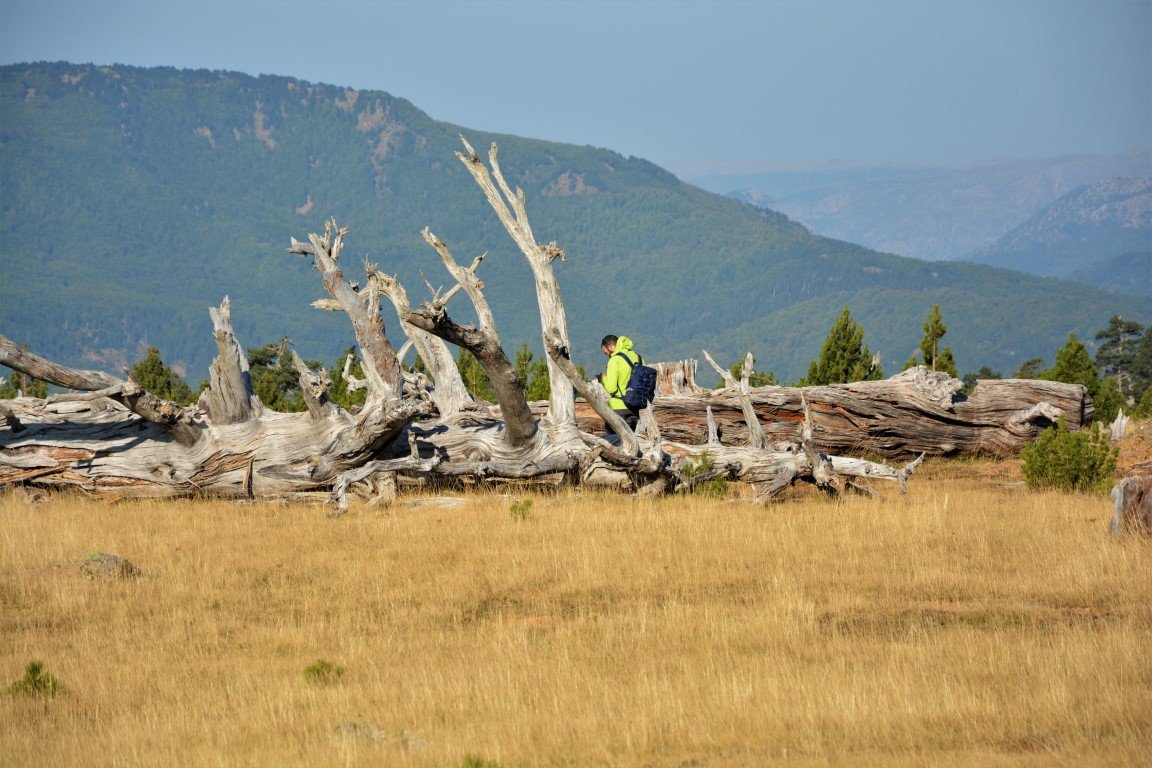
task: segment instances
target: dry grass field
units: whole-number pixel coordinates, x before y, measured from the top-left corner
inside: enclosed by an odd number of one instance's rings
[[[0,496],[0,682],[6,690],[35,659],[64,686],[57,696],[0,695],[0,764],[16,766],[509,766],[1149,765],[1152,756],[1152,544],[1107,538],[1108,499],[1004,487],[1015,467],[977,461],[929,463],[902,497],[886,486],[884,500],[855,496],[835,502],[807,492],[762,509],[736,499],[687,498],[649,500],[585,493],[521,496],[477,493],[455,508],[415,504],[353,510],[331,520],[317,507],[190,502],[129,502],[111,505],[67,497],[29,506],[16,494]],[[96,550],[127,557],[143,571],[137,579],[86,578],[75,565]]]

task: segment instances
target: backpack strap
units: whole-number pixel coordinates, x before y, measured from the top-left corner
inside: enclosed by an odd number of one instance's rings
[[[612,357],[619,357],[625,360],[630,367],[631,370],[634,370],[637,364],[643,364],[639,353],[637,353],[639,363],[633,363],[628,356],[621,352],[615,352]],[[610,391],[609,395],[613,397],[622,397],[626,392],[618,392],[614,395]]]
[[[633,363],[625,354],[621,352],[617,352],[612,356],[620,357],[624,359],[633,370],[637,364],[642,364],[642,360],[637,352],[638,362],[640,363]]]

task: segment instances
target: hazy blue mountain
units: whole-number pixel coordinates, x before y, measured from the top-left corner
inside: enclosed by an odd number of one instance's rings
[[[1143,252],[1122,254],[1087,266],[1072,272],[1067,278],[1106,290],[1152,297],[1152,250]]]
[[[323,290],[307,261],[285,253],[291,236],[302,239],[334,216],[351,230],[343,256],[348,277],[355,280],[365,257],[400,277],[415,302],[424,294],[421,270],[435,286],[449,280],[419,232],[427,225],[464,261],[488,250],[481,274],[508,349],[527,341],[539,350],[539,331],[530,271],[454,154],[463,132],[480,151],[497,140],[507,178],[524,189],[534,230],[542,242],[557,240],[569,258],[555,264],[571,325],[575,359],[594,372],[602,363],[597,341],[606,333],[627,333],[648,360],[699,357],[702,347],[729,363],[749,349],[786,381],[802,376],[842,306],[847,305],[866,328],[866,341],[892,371],[915,350],[930,306],[940,303],[961,370],[987,365],[1008,372],[1029,357],[1054,355],[1070,330],[1089,340],[1116,313],[1145,323],[1152,319],[1152,301],[985,266],[906,259],[816,235],[787,217],[705,191],[642,159],[598,149],[486,133],[435,121],[411,103],[387,93],[228,72],[41,63],[0,67],[0,332],[64,363],[117,370],[155,346],[194,383],[204,378],[214,347],[207,309],[229,294],[240,343],[254,347],[290,336],[303,356],[332,362],[354,339],[345,319],[308,306]],[[449,308],[454,316],[468,320],[467,302],[460,297]],[[388,307],[384,313],[393,337],[400,336]]]
[[[1073,189],[1117,176],[1152,176],[1152,150],[1145,149],[1114,156],[1081,156],[1025,161],[1015,160],[957,168],[939,167],[839,167],[777,171],[772,173],[716,175],[689,179],[704,188],[783,213],[817,233],[854,242],[883,251],[925,259],[956,259],[992,242]]]
[[[966,260],[1010,268],[1046,276],[1069,276],[1075,271],[1116,256],[1152,251],[1152,178],[1115,178],[1080,187],[1059,199],[995,242],[968,255]]]

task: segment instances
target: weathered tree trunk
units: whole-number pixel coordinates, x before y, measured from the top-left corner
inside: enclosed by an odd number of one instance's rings
[[[533,272],[545,349],[567,350],[570,346],[566,316],[552,264],[557,259],[565,261],[567,256],[554,241],[546,245],[537,244],[528,219],[524,192],[518,188],[513,192],[505,180],[498,161],[498,146],[493,142],[489,152],[491,174],[468,142],[460,136],[468,154],[457,152],[456,156],[470,172],[508,233],[521,250]],[[563,385],[567,377],[550,351],[549,356],[549,374],[551,386],[549,414],[551,438],[567,442],[576,438],[574,398],[571,388]],[[498,184],[491,183],[493,176]]]
[[[0,336],[0,363],[63,387],[90,394],[54,396],[46,401],[16,400],[11,409],[24,429],[4,436],[0,446],[0,484],[30,481],[47,486],[74,486],[90,492],[141,495],[209,495],[224,496],[280,495],[330,486],[340,474],[372,460],[392,442],[412,419],[431,410],[426,401],[401,401],[399,368],[379,317],[377,296],[370,290],[366,296],[345,280],[337,262],[346,231],[329,222],[323,237],[312,234],[308,245],[292,241],[292,252],[312,256],[333,301],[349,315],[362,353],[368,403],[357,417],[327,400],[327,374],[310,371],[294,356],[308,413],[283,414],[267,410],[252,391],[247,359],[234,335],[228,299],[211,311],[218,351],[210,369],[210,385],[194,408],[167,402],[142,391],[137,384],[97,372],[68,369],[24,352]]]
[[[887,380],[804,388],[768,386],[750,389],[748,397],[769,444],[797,443],[804,418],[802,398],[811,406],[814,447],[826,453],[862,453],[894,458],[921,454],[1014,456],[1062,415],[1071,430],[1091,422],[1092,406],[1084,386],[1057,382],[1022,380],[981,380],[970,396],[959,394],[963,382],[921,367],[908,370]],[[652,409],[666,439],[686,444],[701,444],[706,440],[709,408],[713,415],[721,444],[748,445],[749,435],[740,388],[730,385],[724,389],[685,395],[657,396]],[[593,429],[597,421],[590,408],[580,407],[577,415],[583,430]]]
[[[1114,486],[1111,495],[1114,507],[1109,532],[1118,539],[1128,533],[1152,535],[1152,461],[1147,461],[1136,465],[1126,472]]]
[[[41,379],[88,394],[57,395],[44,400],[23,398],[7,403],[23,429],[0,433],[0,485],[33,481],[39,486],[70,487],[104,495],[164,496],[209,495],[231,497],[287,494],[330,486],[341,473],[366,462],[390,444],[412,418],[428,411],[426,403],[390,401],[354,417],[325,399],[321,378],[300,365],[309,412],[285,414],[266,410],[252,394],[245,358],[238,354],[226,300],[213,315],[220,352],[212,365],[212,385],[195,408],[157,399],[134,384],[102,373],[64,368],[20,350],[0,336],[0,363]]]

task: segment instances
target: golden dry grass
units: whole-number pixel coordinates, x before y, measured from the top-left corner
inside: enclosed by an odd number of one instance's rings
[[[804,494],[768,508],[701,498],[647,500],[583,493],[533,497],[525,520],[513,513],[508,496],[477,493],[462,507],[357,508],[333,521],[315,507],[139,501],[111,506],[71,497],[29,507],[14,495],[1,497],[0,682],[6,687],[36,658],[67,687],[57,698],[0,696],[0,762],[24,766],[460,766],[468,755],[505,766],[982,765],[1142,765],[1152,756],[1152,548],[1147,541],[1112,542],[1106,535],[1109,504],[1105,498],[999,488],[989,464],[931,464],[903,496],[835,502]],[[135,581],[86,580],[73,566],[94,550],[126,556],[145,572]],[[303,669],[323,658],[347,670],[327,685],[308,681]]]

